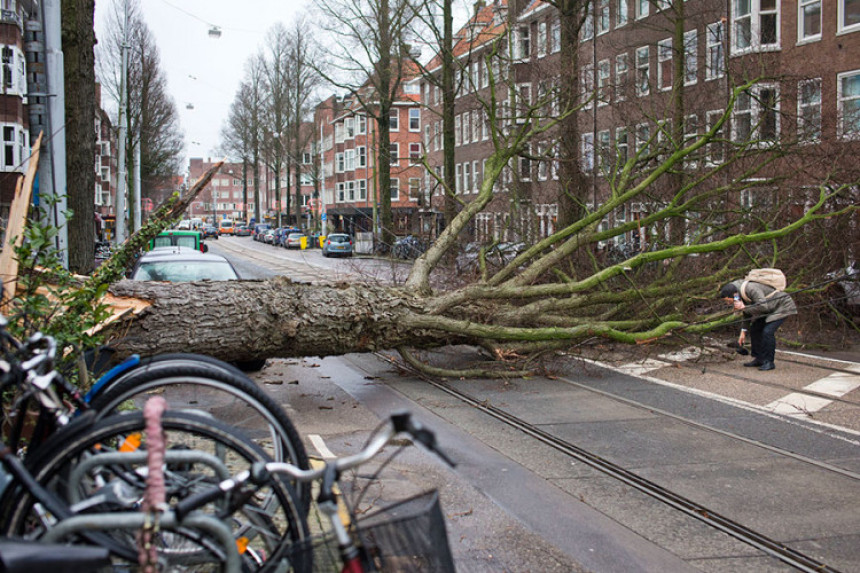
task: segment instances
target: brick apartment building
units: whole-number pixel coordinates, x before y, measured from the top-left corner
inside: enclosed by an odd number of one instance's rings
[[[688,180],[704,170],[718,171],[700,185],[718,186],[741,181],[727,199],[751,210],[769,203],[775,194],[803,204],[800,192],[826,179],[840,184],[858,180],[860,169],[855,159],[860,148],[860,2],[853,0],[594,0],[580,30],[578,48],[580,109],[576,113],[580,139],[577,157],[588,188],[582,195],[589,210],[604,201],[626,159],[641,151],[663,149],[668,152],[706,132],[723,116],[733,88],[755,80],[748,90],[740,94],[733,112],[715,141],[684,165],[684,173],[655,185],[654,204],[630,204],[609,216],[604,224],[636,220],[655,207],[679,180]],[[476,4],[476,13],[458,33],[455,54],[459,67],[455,105],[455,193],[468,200],[477,193],[493,143],[487,110],[491,87],[496,88],[496,119],[500,134],[526,122],[525,114],[553,116],[560,112],[556,93],[560,79],[571,70],[560,70],[561,24],[557,10],[542,1],[498,0],[488,5]],[[556,231],[560,192],[558,132],[550,130],[507,167],[496,185],[496,197],[469,230],[469,240],[534,240]],[[437,83],[417,78],[422,107],[423,141],[429,166],[442,175],[441,100]],[[740,150],[757,159],[778,143],[793,150],[750,175],[750,160],[736,160],[729,169],[719,169]],[[429,209],[440,218],[444,193],[434,177],[424,172],[419,196],[429,198]],[[617,236],[616,241],[639,241],[644,231]],[[650,164],[643,159],[640,169],[651,168],[662,153],[652,151]],[[427,67],[438,74],[438,60]]]
[[[331,96],[316,107],[314,122],[319,132],[314,148],[320,160],[321,192],[329,230],[352,233],[373,231],[374,206],[379,204],[376,164],[378,148],[378,131],[375,119],[362,108],[356,98]],[[394,232],[400,235],[417,232],[420,224],[419,201],[424,171],[421,162],[424,151],[421,141],[422,125],[422,112],[414,84],[407,82],[394,101],[390,115],[391,174],[391,202]]]

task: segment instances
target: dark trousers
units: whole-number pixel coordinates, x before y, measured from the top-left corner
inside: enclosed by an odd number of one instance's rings
[[[752,320],[749,329],[751,348],[751,355],[755,358],[761,361],[774,361],[776,345],[775,333],[780,326],[784,321],[784,319],[780,319],[770,322],[766,322],[764,317]]]

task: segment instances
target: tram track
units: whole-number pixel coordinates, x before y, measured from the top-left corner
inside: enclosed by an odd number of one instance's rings
[[[548,446],[632,488],[713,528],[755,548],[799,571],[838,573],[836,569],[817,559],[794,549],[772,538],[641,476],[575,444],[560,438],[504,410],[454,387],[443,380],[431,376],[398,362],[382,353],[375,353],[379,358],[409,372],[446,394]],[[566,383],[663,416],[667,416],[698,428],[751,444],[819,468],[837,473],[850,479],[860,481],[860,474],[731,433],[621,397],[568,380],[561,379]]]

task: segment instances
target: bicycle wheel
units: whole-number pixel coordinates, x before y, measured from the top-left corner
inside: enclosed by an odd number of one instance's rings
[[[28,464],[35,479],[50,492],[66,502],[75,513],[99,519],[113,511],[130,511],[136,508],[145,487],[145,455],[134,454],[145,450],[144,422],[141,413],[125,413],[99,420],[87,427],[59,433],[42,447]],[[195,413],[167,411],[161,420],[168,445],[165,469],[168,503],[177,501],[190,494],[209,489],[227,477],[270,459],[262,449],[233,429],[213,419]],[[248,499],[241,500],[236,510],[225,514],[225,500],[207,505],[204,510],[230,525],[242,557],[243,569],[255,571],[274,570],[275,565],[265,558],[307,538],[308,532],[304,511],[292,487],[284,480],[274,479]],[[180,525],[176,530],[158,532],[156,543],[163,570],[219,571],[224,561],[224,550],[215,539],[201,530]],[[54,524],[32,495],[19,487],[17,491],[5,496],[3,534],[38,539]],[[136,547],[134,532],[111,529],[107,531],[113,541],[128,547]],[[293,563],[294,570],[305,571],[309,564]],[[116,557],[120,568],[128,566],[127,558]],[[137,457],[130,460],[129,451]]]
[[[287,462],[306,470],[309,466],[307,454],[298,432],[283,408],[246,376],[232,367],[224,368],[216,362],[204,362],[180,355],[150,362],[132,369],[101,388],[90,400],[91,407],[97,411],[99,419],[115,413],[121,408],[142,409],[147,398],[156,393],[163,395],[173,410],[190,409],[202,409],[217,418],[242,431],[270,454],[275,461]],[[310,489],[304,484],[293,484],[305,508],[309,506]]]

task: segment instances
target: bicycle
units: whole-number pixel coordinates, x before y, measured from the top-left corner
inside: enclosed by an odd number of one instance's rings
[[[340,518],[336,487],[344,472],[361,466],[378,456],[397,434],[405,433],[454,468],[455,463],[437,447],[434,433],[413,420],[409,412],[400,412],[392,415],[375,430],[364,448],[358,453],[329,461],[319,468],[306,470],[284,462],[255,463],[249,470],[221,482],[217,487],[190,496],[178,502],[174,511],[179,521],[226,496],[253,493],[259,485],[279,475],[286,475],[292,480],[305,483],[318,482],[317,506],[322,518],[328,521],[329,530],[306,540],[280,546],[261,567],[260,571],[327,571],[338,570],[344,573],[361,573],[375,571],[420,571],[449,572],[455,571],[437,491],[431,491],[409,498],[360,518],[356,514],[357,502],[349,510],[349,524],[345,525]],[[380,472],[405,446],[401,445],[369,479],[375,480]],[[366,489],[359,493],[359,500]]]
[[[6,320],[0,315],[0,352],[8,363],[27,363],[20,373],[39,381],[40,389],[33,387],[16,404],[15,426],[11,430],[9,444],[16,449],[20,447],[30,397],[39,401],[39,415],[28,443],[29,450],[33,450],[60,425],[67,423],[76,412],[95,410],[99,419],[115,413],[122,407],[140,408],[146,397],[155,393],[167,394],[175,406],[193,408],[202,403],[229,416],[230,423],[266,446],[275,461],[289,461],[307,469],[309,461],[302,440],[285,411],[264,391],[238,369],[222,361],[206,356],[182,353],[167,354],[145,359],[133,355],[104,373],[87,394],[83,395],[54,369],[56,345],[53,339],[38,333],[23,342],[18,342],[5,330]],[[62,414],[46,410],[45,403],[62,404],[64,399],[74,407]],[[300,483],[297,491],[306,506],[311,495]],[[41,393],[49,392],[53,384],[61,391],[46,402]]]

